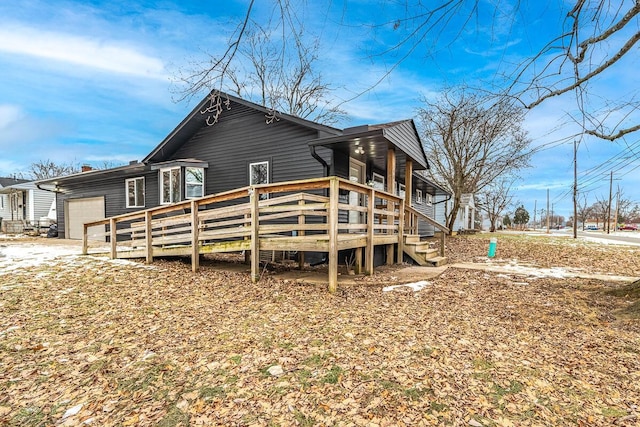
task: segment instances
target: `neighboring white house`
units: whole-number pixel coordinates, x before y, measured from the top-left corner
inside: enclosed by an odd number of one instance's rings
[[[475,221],[476,211],[475,198],[474,194],[470,193],[466,193],[461,195],[460,206],[458,213],[456,217],[456,221],[454,227],[455,231],[462,229],[463,230],[470,230],[475,229]]]
[[[55,199],[55,193],[43,190],[37,188],[34,182],[30,182],[23,180],[18,180],[7,178],[0,178],[0,217],[5,221],[21,221],[33,225],[37,225],[41,218],[48,216]]]
[[[460,230],[471,230],[476,229],[475,221],[477,208],[476,207],[474,194],[470,193],[461,194],[460,206],[453,225],[452,231],[456,232]],[[434,202],[434,209],[435,219],[442,224],[447,224],[446,217],[453,208],[453,198],[446,197],[448,198]]]
[[[13,196],[9,191],[8,193],[0,193],[0,218],[3,218],[5,220],[12,220],[12,214],[16,215],[15,214],[15,209],[13,208],[17,203],[17,196]],[[27,182],[26,180],[18,179],[11,177],[0,177],[0,191],[10,186]]]

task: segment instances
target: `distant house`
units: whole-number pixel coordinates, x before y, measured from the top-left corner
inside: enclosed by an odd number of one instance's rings
[[[26,226],[36,226],[40,223],[40,219],[49,215],[51,209],[55,199],[55,193],[39,189],[34,182],[30,182],[26,180],[9,178],[0,178],[0,217],[5,225],[2,230],[6,230],[6,224],[11,221],[19,221]]]
[[[465,230],[474,230],[475,228],[476,206],[474,194],[470,193],[461,194],[460,206],[456,216],[453,229],[454,231]]]
[[[225,94],[206,96],[168,136],[141,161],[111,169],[90,171],[38,182],[57,193],[57,214],[59,237],[82,239],[84,223],[135,211],[147,209],[251,185],[336,176],[401,195],[417,210],[433,218],[433,202],[448,197],[447,192],[415,171],[426,170],[429,165],[414,123],[411,119],[389,123],[338,129],[288,115],[274,112],[251,102]],[[427,235],[434,230],[424,226],[420,232]]]

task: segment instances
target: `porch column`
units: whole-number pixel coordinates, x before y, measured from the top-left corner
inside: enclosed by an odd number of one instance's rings
[[[411,200],[412,202],[412,195],[413,191],[412,184],[413,160],[407,157],[405,165],[405,207],[411,207],[412,205]]]
[[[386,187],[386,191],[392,194],[396,194],[395,190],[396,184],[395,180],[396,172],[396,164],[395,147],[391,146],[388,148],[387,155],[386,164],[387,172],[386,181],[387,185]]]
[[[395,178],[396,174],[396,162],[395,147],[391,146],[388,148],[387,155],[386,163],[387,171],[387,175],[386,179],[387,183],[387,192],[392,194],[396,194],[395,188],[396,186]],[[393,256],[394,250],[394,244],[389,244],[386,248],[386,264],[391,266],[394,262],[394,258]],[[387,225],[389,226],[393,225],[394,221],[394,216],[387,216]],[[393,231],[388,228],[387,233],[391,233]],[[392,208],[392,206],[388,206],[388,208]]]

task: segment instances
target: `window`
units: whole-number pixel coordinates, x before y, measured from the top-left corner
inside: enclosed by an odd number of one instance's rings
[[[185,167],[185,190],[186,198],[196,198],[204,196],[204,169],[195,167]]]
[[[400,183],[398,183],[398,187],[397,194],[400,198],[404,198],[405,196],[405,185]]]
[[[128,179],[125,182],[127,198],[126,201],[126,208],[145,207],[145,184],[144,177]]]
[[[422,190],[418,189],[416,189],[416,191],[415,200],[416,204],[422,204],[422,200],[423,196]]]
[[[5,204],[4,200],[5,196],[4,195],[0,195],[0,209],[4,209],[4,204]]]
[[[181,184],[180,167],[173,168],[160,170],[161,179],[160,182],[160,198],[161,196],[160,204],[166,204],[175,203],[180,201],[180,190]]]
[[[426,204],[428,205],[432,205],[433,200],[433,196],[430,194],[426,194]]]
[[[263,161],[265,162],[250,163],[249,168],[249,185],[254,185],[265,184],[269,183],[269,161]],[[268,199],[268,194],[261,194],[259,199]]]
[[[374,189],[384,191],[385,189],[385,180],[384,176],[381,175],[376,173],[373,173],[372,177],[372,181],[371,185]]]

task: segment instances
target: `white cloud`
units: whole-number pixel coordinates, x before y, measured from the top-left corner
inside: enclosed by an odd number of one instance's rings
[[[23,115],[22,111],[18,106],[6,104],[0,104],[0,132],[7,128],[13,123],[19,120]]]
[[[96,38],[91,38],[65,33],[38,30],[30,27],[15,24],[3,26],[0,30],[0,52],[21,55],[25,55],[88,67],[108,72],[158,79],[166,79],[165,65],[161,60],[147,55],[135,48],[122,43]]]

